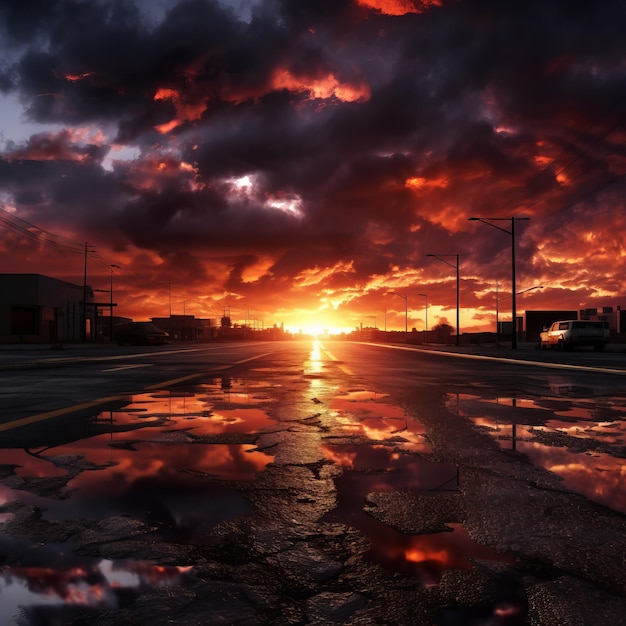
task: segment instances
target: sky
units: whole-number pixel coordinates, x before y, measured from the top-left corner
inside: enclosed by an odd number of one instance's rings
[[[623,1],[531,0],[511,4],[494,0],[70,0],[2,0],[0,10],[0,272],[40,273],[82,285],[87,251],[87,281],[106,303],[112,283],[117,314],[139,320],[179,313],[216,319],[229,312],[233,321],[298,330],[350,330],[361,325],[400,330],[445,324],[456,326],[456,271],[458,258],[461,332],[495,329],[496,300],[501,321],[511,314],[512,242],[516,260],[517,311],[624,306],[626,154],[626,5]]]

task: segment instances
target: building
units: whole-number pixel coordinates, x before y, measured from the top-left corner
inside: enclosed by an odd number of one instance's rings
[[[595,308],[588,308],[580,310],[579,319],[581,320],[598,321],[607,322],[610,330],[612,334],[617,333],[621,333],[623,326],[623,312],[620,306],[613,307],[611,306],[606,306],[599,309]]]
[[[538,340],[540,334],[545,327],[549,327],[554,321],[578,319],[578,312],[575,310],[528,310],[525,312],[526,324],[526,341],[533,341]]]
[[[150,320],[159,328],[169,333],[171,340],[196,341],[200,341],[213,339],[215,335],[215,324],[209,319],[197,318],[193,315],[173,315],[169,317],[155,317]]]
[[[97,312],[97,307],[93,300],[93,292],[91,288],[38,274],[0,274],[0,343],[42,343],[75,342],[91,338],[94,316]]]

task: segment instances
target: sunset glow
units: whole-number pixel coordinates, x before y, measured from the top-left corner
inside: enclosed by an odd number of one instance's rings
[[[510,321],[511,300],[495,301],[511,289],[511,237],[470,218],[526,217],[515,232],[517,290],[543,285],[517,299],[518,316],[526,310],[571,310],[624,306],[626,130],[621,109],[626,63],[626,43],[619,27],[626,19],[625,5],[615,0],[574,8],[558,1],[547,14],[538,4],[523,4],[510,11],[459,0],[352,0],[327,6],[306,0],[297,11],[293,3],[227,3],[199,0],[193,8],[177,0],[156,7],[138,0],[119,2],[81,3],[81,29],[77,29],[71,3],[48,4],[36,19],[21,9],[0,11],[5,66],[0,72],[3,125],[0,136],[0,260],[4,273],[42,274],[80,285],[84,282],[104,295],[112,280],[116,315],[137,320],[184,314],[219,322],[226,312],[236,326],[277,327],[297,334],[317,336],[372,328],[413,332],[456,323],[455,270],[427,255],[460,255],[460,331],[494,331],[496,319]]]
[[[442,2],[439,0],[358,0],[359,5],[378,10],[385,14],[392,15],[403,15],[409,13],[420,13],[433,6],[441,6]]]

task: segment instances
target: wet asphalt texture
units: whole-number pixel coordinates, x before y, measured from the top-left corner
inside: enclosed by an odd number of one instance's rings
[[[152,415],[162,430],[159,445],[184,443],[190,459],[201,446],[231,446],[229,453],[247,460],[262,454],[269,459],[246,476],[227,477],[179,457],[170,462],[168,478],[152,484],[148,477],[98,512],[68,508],[54,516],[43,503],[71,498],[78,478],[108,466],[73,456],[42,453],[59,471],[49,476],[20,476],[15,464],[0,464],[0,485],[32,496],[6,502],[0,506],[0,563],[5,579],[31,567],[30,586],[66,592],[78,567],[94,589],[104,581],[95,563],[105,560],[160,568],[161,583],[107,588],[111,602],[26,606],[16,624],[117,626],[143,624],[306,625],[310,624],[480,626],[626,624],[626,517],[565,488],[556,475],[530,463],[523,454],[505,449],[446,402],[446,389],[431,384],[381,396],[380,402],[400,408],[407,423],[423,425],[423,435],[404,436],[410,428],[381,431],[377,440],[347,422],[347,403],[337,409],[336,396],[368,389],[352,382],[338,390],[336,377],[321,367],[302,370],[301,364],[277,362],[263,368],[231,371],[232,381],[244,380],[254,390],[235,402],[238,407],[261,407],[271,420],[252,432],[196,432],[181,420],[166,427],[162,409]],[[145,446],[144,426],[110,425],[125,436],[114,445],[131,453]],[[375,535],[417,538],[399,555],[376,553]],[[468,538],[454,566],[442,566],[442,541],[464,532]],[[353,424],[377,414],[376,399],[363,414],[352,416]],[[233,407],[232,398],[211,401],[212,411]],[[386,454],[379,462],[368,453]],[[186,391],[196,398],[197,387]],[[406,478],[409,469],[417,483]]]

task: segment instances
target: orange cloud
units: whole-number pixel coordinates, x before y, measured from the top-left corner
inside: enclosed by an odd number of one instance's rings
[[[448,180],[443,178],[437,179],[428,179],[420,177],[413,177],[406,179],[405,186],[410,189],[417,190],[422,189],[445,188],[448,184]]]
[[[303,287],[320,284],[330,277],[339,272],[354,273],[354,261],[348,262],[338,262],[335,266],[323,269],[317,266],[311,269],[304,270],[294,278],[294,284],[299,287]]]
[[[421,13],[434,6],[442,6],[441,0],[357,0],[360,5],[369,8],[378,10],[387,15],[402,15],[410,13]]]
[[[10,160],[51,161],[56,160],[76,161],[81,162],[85,161],[90,157],[84,145],[80,146],[76,144],[76,140],[85,139],[92,145],[100,145],[101,137],[88,138],[82,133],[69,129],[56,133],[44,133],[31,136],[27,144],[22,148],[5,153],[4,157]]]
[[[175,180],[179,185],[181,189],[192,190],[198,190],[206,186],[199,178],[197,166],[181,160],[170,154],[159,154],[155,153],[141,160],[137,159],[126,166],[126,183],[131,187],[137,190],[158,190]]]
[[[271,85],[273,89],[285,89],[296,92],[309,92],[309,99],[328,99],[334,97],[344,102],[362,102],[368,100],[371,96],[369,87],[363,83],[340,83],[334,75],[330,73],[324,77],[312,80],[298,77],[285,68],[279,68],[274,73]]]
[[[87,78],[93,75],[96,72],[84,72],[86,73],[78,74],[67,74],[64,76],[67,81],[72,82],[76,82]]]
[[[200,97],[187,94],[184,99],[178,91],[168,88],[158,88],[153,97],[153,101],[161,101],[168,100],[172,101],[176,111],[176,116],[168,122],[155,126],[155,129],[163,134],[166,134],[183,123],[193,121],[201,118],[203,114],[208,108],[204,96]]]

